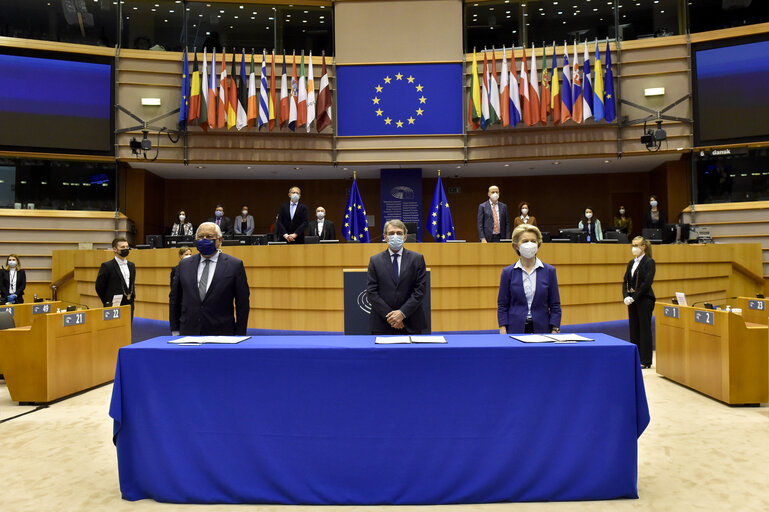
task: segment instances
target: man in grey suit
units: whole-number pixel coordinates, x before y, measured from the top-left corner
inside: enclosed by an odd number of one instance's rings
[[[333,222],[325,218],[326,214],[325,208],[321,206],[316,207],[316,221],[310,221],[308,234],[311,236],[318,236],[320,240],[336,240],[335,227]]]
[[[511,231],[508,210],[506,204],[499,202],[499,188],[494,185],[489,187],[488,192],[489,200],[480,204],[478,208],[477,224],[480,243],[494,242],[498,242],[502,239],[509,239]]]
[[[221,229],[215,223],[205,222],[198,227],[196,234],[196,244],[199,254],[182,260],[178,265],[177,276],[173,281],[169,299],[169,316],[172,335],[245,335],[250,308],[249,299],[250,293],[243,261],[218,251],[223,239]]]
[[[421,254],[402,248],[407,234],[406,226],[399,220],[389,220],[384,227],[384,232],[388,242],[388,250],[371,256],[368,268],[367,295],[372,308],[370,316],[370,327],[372,334],[429,334],[425,315],[422,306],[426,291],[426,267],[424,258]]]

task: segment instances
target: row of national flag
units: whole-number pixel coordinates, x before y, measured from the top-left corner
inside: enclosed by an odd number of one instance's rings
[[[216,62],[216,48],[212,51],[209,68],[207,49],[203,51],[202,73],[199,68],[196,48],[193,59],[193,70],[189,71],[188,54],[185,48],[183,59],[182,85],[179,124],[180,130],[186,130],[189,125],[198,124],[205,132],[210,129],[221,128],[242,130],[256,126],[261,130],[266,125],[271,132],[278,126],[295,131],[303,126],[309,133],[314,122],[319,133],[332,124],[332,100],[324,52],[319,88],[316,96],[312,57],[309,53],[307,73],[305,73],[305,53],[301,52],[298,75],[296,52],[292,54],[291,75],[287,75],[287,59],[284,52],[279,90],[276,83],[276,59],[274,49],[270,63],[271,73],[267,74],[266,51],[263,51],[260,75],[257,83],[254,53],[250,57],[250,70],[246,72],[246,53],[242,50],[239,75],[236,71],[236,55],[233,50],[231,61],[231,72],[227,74],[227,56],[225,50],[221,50],[220,73],[217,77]]]
[[[425,226],[426,230],[432,235],[436,242],[443,242],[456,239],[455,231],[447,197],[441,179],[439,171],[436,187]],[[371,243],[371,238],[368,226],[366,211],[357,185],[357,179],[354,179],[346,207],[342,233],[346,240],[363,243]]]
[[[509,68],[506,49],[502,48],[501,73],[497,74],[496,50],[492,48],[490,66],[488,50],[484,49],[482,75],[480,75],[475,50],[473,56],[468,106],[468,122],[471,128],[484,130],[495,124],[513,127],[522,122],[529,126],[553,124],[558,125],[570,120],[580,124],[593,117],[595,122],[601,121],[612,122],[616,119],[616,106],[610,47],[607,39],[603,61],[597,40],[592,61],[588,49],[588,42],[584,41],[582,65],[580,65],[577,42],[573,46],[573,59],[569,59],[569,46],[564,42],[561,64],[559,68],[555,42],[552,46],[552,60],[548,62],[547,47],[543,47],[541,69],[541,82],[538,76],[534,44],[531,49],[531,61],[529,66],[524,46],[519,74],[513,50]]]

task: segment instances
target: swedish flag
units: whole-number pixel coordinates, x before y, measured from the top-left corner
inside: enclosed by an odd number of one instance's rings
[[[346,240],[365,243],[370,243],[370,236],[365,209],[357,185],[357,180],[354,179],[345,211],[344,222],[342,232]]]
[[[440,176],[439,175],[426,226],[427,231],[434,237],[436,242],[445,242],[448,240],[455,240],[456,237],[449,205]]]

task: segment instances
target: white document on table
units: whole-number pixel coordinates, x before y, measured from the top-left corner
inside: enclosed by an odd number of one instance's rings
[[[439,335],[433,336],[429,335],[423,336],[415,336],[411,335],[410,339],[412,343],[447,343],[447,341],[444,337]]]
[[[554,341],[561,342],[573,342],[590,341],[594,341],[593,339],[582,336],[578,334],[570,333],[564,333],[562,334],[550,334],[546,336],[550,338]]]
[[[178,344],[187,344],[191,345],[208,344],[236,344],[250,338],[250,336],[187,336],[171,340],[167,343]]]
[[[375,342],[377,344],[408,344],[412,342],[409,336],[377,336]]]
[[[511,338],[515,339],[524,343],[551,343],[556,341],[546,336],[535,334],[530,334],[528,335],[510,335],[510,339]]]

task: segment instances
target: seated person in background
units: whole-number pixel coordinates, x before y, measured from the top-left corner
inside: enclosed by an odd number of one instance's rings
[[[181,246],[178,252],[180,261],[188,257],[192,256],[192,252],[190,247],[186,246]],[[178,269],[178,265],[171,269],[170,276],[170,281],[172,287],[173,285],[173,281],[175,276]]]
[[[231,235],[233,231],[231,219],[228,217],[224,216],[224,209],[222,204],[217,204],[215,210],[215,215],[208,218],[208,222],[212,222],[216,224],[220,229],[222,233],[223,237],[227,237]]]
[[[253,216],[249,215],[249,209],[247,205],[243,205],[241,211],[241,216],[236,217],[234,224],[234,233],[237,235],[251,235],[254,230],[254,221]]]
[[[171,231],[171,236],[193,236],[194,230],[192,225],[187,218],[185,210],[181,209],[177,213],[175,218],[173,224]]]
[[[537,225],[535,217],[531,214],[531,210],[527,202],[521,202],[518,206],[518,215],[514,221],[513,228],[514,228],[522,224],[526,224],[530,225],[535,226]]]
[[[643,228],[656,228],[660,229],[664,228],[667,219],[665,214],[658,205],[658,201],[656,196],[652,194],[649,201],[650,207],[645,216],[644,221]]]
[[[616,215],[613,222],[614,226],[618,231],[631,235],[632,231],[632,220],[629,215],[624,205],[620,205]]]
[[[599,242],[603,240],[603,237],[600,220],[594,218],[593,210],[589,206],[585,210],[583,218],[578,222],[578,227],[587,233],[587,242]]]
[[[316,209],[316,216],[317,220],[309,222],[309,236],[318,236],[320,240],[336,240],[335,229],[333,222],[325,218],[326,212],[324,206],[318,206]]]
[[[21,268],[20,259],[16,254],[12,254],[7,257],[5,266],[0,267],[0,304],[10,303],[15,304],[23,304],[23,297],[26,285],[26,272]]]

